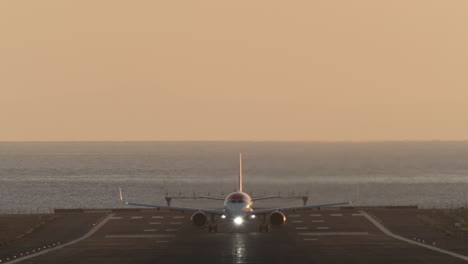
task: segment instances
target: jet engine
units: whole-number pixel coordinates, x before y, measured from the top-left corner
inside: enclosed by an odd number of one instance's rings
[[[284,225],[285,225],[286,221],[286,217],[282,212],[276,211],[270,214],[268,219],[271,226],[276,227],[280,227]]]
[[[191,216],[191,220],[192,222],[195,226],[201,227],[205,226],[208,222],[208,216],[203,212],[200,211],[195,213]]]

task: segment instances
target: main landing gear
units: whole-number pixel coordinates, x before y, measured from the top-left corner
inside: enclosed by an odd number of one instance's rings
[[[269,232],[270,230],[270,226],[266,218],[266,214],[262,214],[264,215],[262,217],[258,217],[259,223],[260,221],[259,228],[259,232]]]
[[[217,233],[218,231],[218,225],[217,225],[219,218],[219,216],[212,214],[211,213],[211,218],[208,224],[208,232],[212,232]]]
[[[265,224],[261,223],[259,226],[259,232],[269,232],[270,228],[269,224]]]
[[[218,225],[216,224],[208,224],[208,232],[213,232],[217,233],[218,231]]]

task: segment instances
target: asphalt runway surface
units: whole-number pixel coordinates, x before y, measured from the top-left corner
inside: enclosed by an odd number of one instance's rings
[[[118,212],[106,216],[97,214],[95,223],[79,236],[83,239],[68,245],[64,241],[61,248],[21,261],[20,263],[157,263],[328,263],[457,263],[467,263],[467,261],[393,238],[384,233],[372,223],[358,210],[340,209],[342,210],[320,210],[296,212],[287,214],[287,223],[283,228],[273,229],[267,233],[258,233],[258,222],[254,220],[237,228],[229,220],[220,220],[217,233],[210,233],[191,224],[189,212],[153,211]],[[2,263],[15,263],[21,257],[32,254],[32,249],[18,248],[14,259],[11,252],[3,252]],[[57,229],[52,231],[58,234],[64,230]],[[73,219],[79,219],[80,215],[76,214]],[[90,229],[95,231],[88,235]],[[62,224],[62,228],[67,228]]]

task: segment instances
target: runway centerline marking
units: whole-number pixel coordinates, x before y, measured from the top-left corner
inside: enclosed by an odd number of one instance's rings
[[[153,219],[161,219],[165,217],[162,216],[152,216]]]
[[[367,219],[386,235],[405,242],[427,248],[428,249],[435,251],[455,257],[463,260],[468,261],[468,256],[465,256],[457,253],[442,249],[422,243],[411,240],[400,236],[395,234],[388,230],[385,226],[378,222],[366,212],[362,211],[360,211],[361,215],[362,213],[366,219]]]
[[[131,219],[141,219],[144,217],[142,216],[132,216]]]
[[[319,232],[307,232],[303,233],[298,233],[298,235],[305,236],[356,236],[365,235],[369,235],[369,233],[367,232],[325,232],[327,233]]]
[[[308,227],[296,227],[296,230],[303,230],[310,229]]]
[[[317,229],[321,230],[325,230],[330,228],[328,227],[317,227]]]
[[[162,223],[160,222],[151,222],[148,224],[153,225],[159,225]]]
[[[173,237],[173,235],[163,234],[145,235],[140,234],[136,234],[134,235],[106,235],[105,238],[162,238]]]
[[[175,232],[179,229],[167,229],[164,231],[169,232]]]
[[[320,217],[323,215],[319,214],[310,214],[311,217]]]
[[[292,223],[301,223],[305,221],[302,220],[296,220],[292,221]]]
[[[312,220],[313,223],[322,223],[325,221],[323,220]]]

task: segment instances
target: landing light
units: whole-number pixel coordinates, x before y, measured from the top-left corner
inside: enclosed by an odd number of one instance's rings
[[[257,217],[255,215],[251,215],[251,218],[255,219],[253,218]]]
[[[243,221],[242,217],[237,217],[234,219],[234,223],[237,225],[241,225],[243,222]]]
[[[224,219],[226,218],[226,215],[221,215],[221,218]]]

